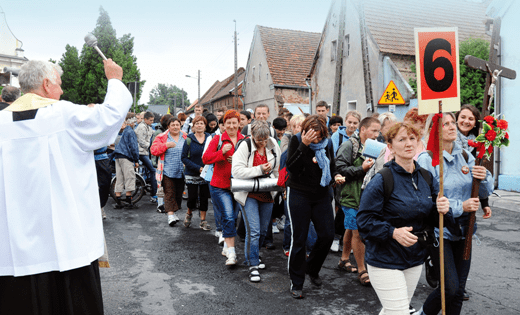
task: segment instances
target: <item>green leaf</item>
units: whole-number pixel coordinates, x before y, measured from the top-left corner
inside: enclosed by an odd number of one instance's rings
[[[489,126],[490,125],[484,122],[483,128],[483,132],[486,133],[490,130],[491,130],[491,127]]]
[[[508,147],[506,146],[510,146],[509,145],[510,140],[509,139],[505,139],[505,137],[502,142],[502,145]]]
[[[480,142],[486,141],[486,139],[484,135],[480,134],[480,135],[476,137],[475,141]]]

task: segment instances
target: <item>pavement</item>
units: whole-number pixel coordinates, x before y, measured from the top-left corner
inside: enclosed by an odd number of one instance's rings
[[[505,209],[516,212],[520,212],[520,193],[516,192],[501,190],[495,190],[493,195],[489,196],[489,203],[492,209],[495,208],[500,208]]]
[[[146,196],[140,203],[140,209],[111,209],[112,199],[105,208],[108,218],[104,223],[104,227],[111,268],[101,268],[101,276],[105,314],[123,315],[132,314],[253,314],[257,315],[290,314],[349,314],[364,315],[379,313],[381,306],[373,288],[359,285],[356,274],[347,273],[337,269],[341,252],[330,252],[319,275],[325,283],[322,287],[314,287],[307,278],[304,287],[305,300],[293,300],[289,294],[289,279],[287,273],[287,260],[281,248],[282,234],[274,234],[275,250],[262,249],[262,259],[268,267],[261,272],[262,279],[260,283],[249,283],[247,267],[241,264],[244,259],[243,251],[244,243],[237,240],[237,252],[240,264],[233,268],[224,266],[225,258],[221,254],[222,247],[218,246],[214,231],[203,231],[198,226],[200,220],[196,211],[190,228],[183,227],[181,222],[174,227],[168,227],[166,215],[155,212],[155,205],[148,203]],[[487,220],[477,215],[478,229],[473,248],[471,271],[466,288],[471,296],[470,300],[464,303],[462,314],[509,315],[520,315],[520,277],[520,193],[497,191],[499,196],[490,196],[490,203],[493,209],[493,216]],[[411,303],[414,308],[419,308],[433,289],[426,283],[423,272]],[[209,223],[215,223],[211,206],[207,218]],[[182,220],[186,211],[182,209],[178,215]]]

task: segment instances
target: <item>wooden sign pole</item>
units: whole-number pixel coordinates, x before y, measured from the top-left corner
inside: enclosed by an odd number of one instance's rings
[[[440,278],[441,300],[442,314],[445,315],[446,314],[445,291],[445,285],[444,262],[444,244],[443,231],[444,225],[443,214],[439,214],[439,248],[440,270]],[[439,196],[444,196],[444,179],[443,172],[444,174],[443,151],[443,127],[442,116],[438,119],[440,119],[438,130],[439,152]],[[442,99],[439,102],[439,114],[442,115]]]

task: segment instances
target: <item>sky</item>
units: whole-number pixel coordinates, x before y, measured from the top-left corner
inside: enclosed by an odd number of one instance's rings
[[[22,42],[25,55],[28,59],[60,60],[67,44],[77,47],[80,52],[84,42],[84,36],[95,28],[101,6],[107,11],[118,38],[129,33],[134,37],[134,54],[137,58],[137,65],[141,72],[141,79],[146,81],[139,104],[147,104],[150,91],[159,83],[175,85],[186,90],[191,103],[197,99],[197,70],[201,71],[201,97],[217,79],[222,81],[234,72],[234,52],[233,37],[235,26],[238,34],[238,67],[246,67],[247,60],[256,25],[320,33],[323,29],[330,6],[331,0],[221,0],[217,1],[195,0],[146,1],[124,0],[87,1],[71,0],[1,0],[0,5],[12,33]],[[196,78],[187,78],[187,74]]]

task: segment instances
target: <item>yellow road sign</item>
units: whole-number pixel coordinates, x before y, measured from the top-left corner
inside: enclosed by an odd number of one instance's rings
[[[405,102],[401,94],[393,81],[390,81],[390,82],[386,88],[378,103],[380,105],[403,105],[406,103]]]

